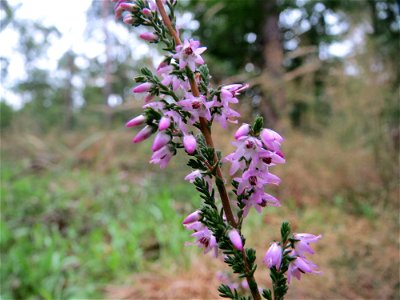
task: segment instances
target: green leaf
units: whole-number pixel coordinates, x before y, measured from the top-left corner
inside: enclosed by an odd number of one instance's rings
[[[281,228],[281,234],[282,244],[284,244],[286,243],[291,232],[291,228],[289,223],[286,221],[282,223]]]
[[[252,133],[254,136],[258,136],[263,128],[263,117],[259,116],[257,116],[252,126]]]

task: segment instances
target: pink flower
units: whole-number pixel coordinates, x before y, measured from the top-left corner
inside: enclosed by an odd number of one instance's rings
[[[168,144],[171,139],[171,137],[170,135],[163,132],[159,132],[156,136],[153,143],[152,148],[152,150],[153,152],[158,150],[167,144]]]
[[[241,237],[239,233],[236,229],[233,229],[228,232],[228,236],[234,247],[236,249],[240,251],[244,250],[243,249],[243,245]]]
[[[183,142],[185,150],[190,154],[192,154],[196,151],[197,143],[195,137],[192,135],[185,135],[183,139]]]
[[[183,224],[185,225],[199,221],[201,219],[201,215],[199,210],[196,210],[196,211],[190,214],[184,219]]]
[[[184,69],[188,65],[190,69],[194,72],[196,68],[196,64],[200,65],[204,64],[204,60],[200,55],[208,48],[204,47],[199,47],[201,42],[191,39],[189,41],[185,39],[183,44],[176,46],[176,54],[172,57],[179,60],[179,68]]]
[[[151,158],[150,163],[155,164],[159,164],[161,169],[165,168],[168,164],[171,159],[175,154],[168,145],[166,145],[164,146],[155,152],[153,154]]]
[[[288,270],[288,283],[290,284],[292,276],[296,277],[299,281],[301,278],[301,274],[303,273],[320,274],[321,272],[317,270],[318,267],[313,263],[310,261],[306,259],[301,257],[297,257],[294,261],[290,262]]]
[[[125,127],[129,128],[130,127],[138,126],[144,124],[146,120],[146,117],[144,115],[140,115],[132,119],[126,123]]]
[[[133,142],[134,143],[138,143],[146,139],[151,136],[152,132],[152,128],[148,125],[146,125],[143,129],[139,131],[137,135],[134,137]]]
[[[245,205],[243,216],[246,217],[251,207],[254,207],[258,213],[261,213],[262,209],[266,206],[281,206],[280,201],[271,195],[267,193],[265,193],[263,189],[255,189],[249,196],[247,199],[243,199],[243,202]]]
[[[128,25],[133,25],[136,21],[136,19],[129,13],[125,13],[127,14],[123,14],[123,23],[127,24]]]
[[[272,173],[257,170],[249,169],[243,173],[241,177],[234,178],[235,181],[239,183],[238,189],[237,191],[240,196],[246,190],[250,190],[254,188],[258,188],[263,189],[264,185],[269,184],[273,184],[278,185],[280,182],[280,178]]]
[[[170,124],[171,123],[170,118],[166,117],[162,117],[159,122],[158,130],[159,129],[161,131],[165,130],[165,129],[169,128]]]
[[[152,11],[150,9],[146,8],[145,7],[142,11],[142,12],[144,15],[150,17],[148,16],[152,16]]]
[[[140,33],[139,37],[144,40],[146,41],[153,42],[151,41],[156,41],[158,38],[159,37],[155,34],[151,32],[145,32],[141,34]]]
[[[264,264],[270,268],[274,267],[278,270],[280,270],[281,263],[282,259],[282,247],[276,242],[272,244],[266,253],[263,260]]]
[[[203,175],[200,170],[195,170],[193,171],[187,175],[184,179],[192,183],[197,179],[195,178],[203,178],[208,185],[209,190],[211,193],[212,189],[212,177],[208,175]]]
[[[132,89],[134,90],[131,90],[135,93],[143,93],[147,92],[151,89],[152,85],[152,83],[146,82],[144,83],[143,83],[139,85]]]
[[[190,116],[191,124],[192,124],[199,122],[199,118],[202,117],[209,121],[211,120],[211,116],[210,109],[213,105],[213,101],[206,101],[205,97],[204,96],[194,97],[193,95],[189,94],[187,98],[182,100],[177,103],[183,110],[190,113],[191,117]]]
[[[309,243],[317,242],[321,237],[321,235],[316,236],[316,235],[311,234],[307,233],[298,233],[293,235],[294,239],[298,240],[294,243],[294,247],[296,254],[303,257],[303,253],[307,252],[305,253],[313,254],[315,253],[313,249],[309,246]]]
[[[194,232],[196,233],[191,234],[191,236],[196,238],[196,242],[194,244],[201,248],[204,248],[204,254],[206,254],[212,250],[214,250],[214,255],[217,256],[218,252],[218,246],[216,240],[216,239],[210,230],[205,226],[201,230]]]
[[[124,10],[130,11],[133,12],[137,11],[138,7],[135,4],[131,3],[122,2],[119,4],[119,8],[120,7]]]
[[[243,124],[243,126],[242,124],[236,132],[234,137],[235,137],[236,141],[237,140],[242,137],[244,136],[248,136],[249,132],[250,132],[250,128],[249,124]]]
[[[274,151],[278,151],[280,148],[282,141],[283,143],[283,138],[277,133],[274,131],[273,130],[264,128],[261,132],[260,137],[265,146],[270,150]]]

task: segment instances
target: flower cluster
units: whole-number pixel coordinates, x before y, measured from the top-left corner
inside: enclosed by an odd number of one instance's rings
[[[195,237],[196,241],[193,243],[187,243],[187,245],[196,245],[201,248],[204,248],[204,252],[205,254],[211,251],[213,251],[215,258],[218,254],[218,248],[215,236],[212,233],[204,224],[200,222],[201,218],[201,215],[199,211],[195,211],[186,217],[183,222],[184,225],[187,230],[192,230],[195,232],[190,236]]]
[[[228,123],[236,123],[240,114],[231,107],[239,102],[238,97],[250,87],[241,83],[221,86],[217,88],[211,88],[209,71],[202,56],[206,49],[198,40],[186,39],[182,42],[174,25],[174,12],[175,0],[115,0],[115,16],[122,19],[124,23],[134,26],[143,26],[151,29],[142,33],[138,36],[148,43],[162,43],[166,54],[162,61],[153,72],[146,68],[141,69],[141,75],[135,78],[137,85],[131,90],[135,94],[142,95],[144,99],[143,112],[126,123],[126,127],[142,127],[133,139],[133,143],[139,143],[154,135],[154,139],[151,147],[152,153],[150,162],[165,168],[179,149],[183,148],[190,157],[188,164],[193,170],[184,178],[195,186],[203,201],[203,206],[186,217],[183,222],[184,227],[189,230],[194,241],[187,245],[195,245],[216,256],[221,252],[224,260],[240,278],[245,278],[241,285],[250,291],[254,299],[261,299],[260,291],[254,278],[254,273],[257,268],[255,250],[244,246],[246,241],[241,231],[243,221],[252,206],[259,212],[266,206],[280,206],[280,201],[265,191],[267,185],[277,185],[281,182],[279,177],[270,172],[270,167],[285,163],[285,157],[281,150],[283,139],[277,132],[263,127],[262,118],[258,118],[252,125],[244,124],[236,131],[233,144],[237,149],[222,159],[222,155],[214,149],[210,128],[214,121],[226,128]],[[316,265],[306,259],[305,254],[315,253],[308,243],[316,242],[321,237],[308,234],[294,234],[289,238],[290,226],[283,222],[281,232],[282,240],[271,245],[264,258],[265,265],[270,269],[273,282],[274,298],[282,299],[287,290],[285,272],[289,283],[293,276],[300,279],[301,273],[318,273]],[[223,162],[230,162],[230,175],[234,177],[231,183],[236,197],[236,207],[230,207],[234,202],[229,199],[221,169]],[[238,298],[236,289],[240,286],[227,282],[219,287],[221,297]],[[265,298],[272,299],[271,290],[265,289],[261,292]],[[221,202],[216,201],[215,190],[219,193]],[[168,15],[164,6],[169,10]]]
[[[207,47],[201,47],[199,41],[187,38],[182,44],[176,45],[159,65],[155,75],[147,69],[142,70],[143,75],[136,78],[138,85],[132,89],[132,93],[144,95],[144,103],[145,114],[134,118],[127,123],[126,127],[145,125],[133,139],[133,143],[138,143],[148,138],[153,134],[157,133],[152,149],[154,154],[149,162],[160,165],[163,169],[176,153],[176,149],[183,146],[188,154],[195,154],[197,145],[193,130],[199,124],[201,117],[208,122],[215,120],[225,127],[228,122],[234,122],[241,115],[229,106],[238,102],[236,96],[246,89],[247,85],[238,84],[223,86],[216,90],[211,90],[197,96],[193,95],[192,87],[189,83],[190,79],[196,77],[195,82],[209,89],[209,79],[208,70],[201,55]],[[131,20],[129,24],[140,25],[154,24],[156,31],[143,33],[139,36],[147,41],[156,42],[163,39],[163,35],[165,30],[160,22],[155,1],[137,1],[133,3],[119,0],[115,6],[115,16]],[[201,76],[194,76],[197,74],[201,73]]]
[[[240,171],[242,176],[233,178],[237,185],[236,195],[241,196],[244,207],[244,216],[247,216],[250,207],[254,207],[259,213],[264,206],[280,206],[279,200],[264,191],[266,185],[271,184],[278,185],[280,181],[279,177],[269,172],[269,168],[272,166],[285,163],[285,159],[283,154],[280,149],[283,138],[277,133],[269,129],[263,129],[253,128],[248,124],[243,124],[235,133],[236,140],[233,144],[237,149],[232,153],[225,157],[226,161],[231,163],[230,174],[233,175]]]
[[[300,280],[302,274],[309,273],[320,274],[315,264],[305,258],[305,253],[314,254],[314,250],[310,247],[309,243],[317,242],[321,237],[321,235],[316,236],[308,233],[298,233],[293,235],[286,247],[282,248],[281,243],[275,242],[272,244],[266,253],[263,260],[264,264],[270,269],[274,267],[277,271],[281,270],[283,258],[286,256],[289,263],[287,280],[290,284],[292,276],[293,276]]]

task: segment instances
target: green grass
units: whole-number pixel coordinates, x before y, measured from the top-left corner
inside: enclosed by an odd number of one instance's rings
[[[147,179],[145,175],[140,176],[140,185],[134,184],[130,174],[115,173],[103,174],[81,170],[46,171],[41,173],[25,174],[15,166],[8,163],[1,168],[1,230],[0,239],[1,261],[1,299],[54,299],[77,298],[98,298],[102,296],[101,288],[115,280],[122,281],[128,275],[145,269],[147,264],[155,260],[167,268],[171,264],[188,262],[188,255],[182,255],[184,243],[190,237],[181,225],[182,218],[199,201],[192,186],[184,182],[168,185],[161,175]]]

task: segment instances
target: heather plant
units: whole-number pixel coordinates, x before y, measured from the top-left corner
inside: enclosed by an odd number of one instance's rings
[[[133,93],[144,94],[144,112],[126,123],[126,127],[142,127],[133,139],[133,143],[139,143],[155,134],[150,163],[165,168],[178,151],[185,151],[189,157],[187,163],[193,170],[184,179],[193,184],[203,200],[202,206],[185,218],[183,224],[194,240],[187,245],[195,245],[216,257],[222,257],[224,261],[241,280],[240,285],[224,273],[218,273],[222,283],[218,289],[221,297],[236,299],[247,299],[239,294],[250,292],[253,299],[283,299],[293,276],[300,280],[302,274],[309,273],[319,274],[318,267],[305,257],[315,253],[309,245],[322,237],[305,233],[292,233],[289,222],[283,222],[281,226],[281,240],[272,242],[263,259],[264,265],[269,269],[273,288],[261,288],[255,280],[256,264],[256,250],[246,247],[246,239],[242,233],[242,228],[252,206],[259,214],[265,207],[281,205],[279,200],[265,191],[268,185],[277,185],[281,182],[279,177],[270,172],[270,168],[285,163],[285,157],[280,148],[284,139],[277,132],[263,127],[263,119],[259,117],[251,124],[242,124],[236,131],[233,144],[236,148],[234,152],[225,156],[215,149],[211,131],[212,122],[216,122],[226,129],[229,123],[237,124],[240,114],[231,107],[239,101],[238,97],[248,88],[247,84],[239,83],[221,86],[216,88],[211,86],[209,70],[202,56],[206,49],[199,41],[192,39],[181,40],[175,24],[175,0],[138,0],[134,1],[118,0],[115,6],[115,16],[128,25],[146,27],[147,31],[141,33],[139,37],[150,43],[161,44],[166,54],[154,73],[148,68],[141,69],[141,74],[134,79],[138,84],[132,89]],[[228,164],[230,168],[229,172],[233,179],[229,182],[225,179],[221,170],[222,164]]]

